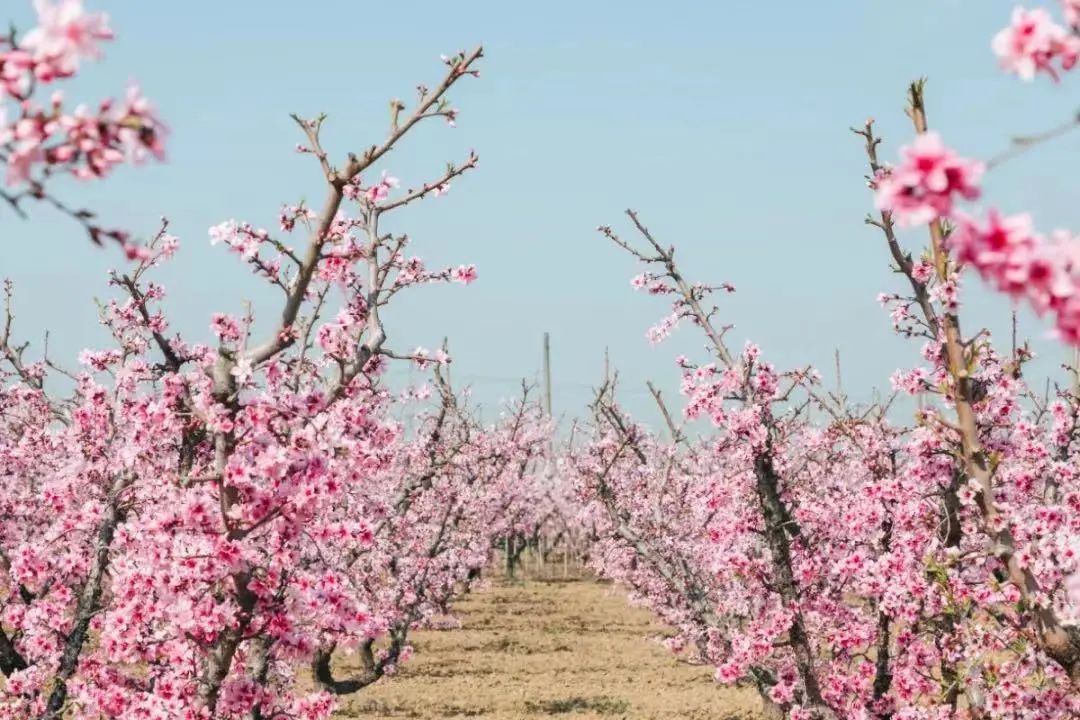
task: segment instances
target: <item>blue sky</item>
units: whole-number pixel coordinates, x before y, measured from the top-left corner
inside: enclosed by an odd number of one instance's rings
[[[481,157],[478,171],[456,183],[448,196],[399,215],[394,228],[410,232],[416,251],[432,264],[476,262],[481,275],[477,284],[418,290],[389,312],[390,345],[404,351],[450,337],[456,380],[473,382],[478,399],[488,406],[513,392],[517,378],[537,376],[542,332],[551,331],[556,413],[578,414],[600,376],[605,346],[622,376],[626,406],[653,418],[643,381],[651,378],[673,395],[678,383],[672,357],[697,353],[701,341],[688,326],[663,346],[651,347],[643,335],[667,307],[629,289],[634,266],[594,231],[603,222],[625,230],[622,210],[633,206],[663,241],[676,244],[687,276],[709,282],[731,281],[740,292],[722,300],[724,321],[735,323],[733,345],[752,337],[777,366],[830,365],[834,348],[840,348],[848,393],[859,398],[886,386],[892,369],[917,363],[918,345],[895,338],[875,295],[901,286],[889,270],[881,238],[861,222],[872,201],[862,182],[865,158],[848,127],[874,115],[890,158],[912,134],[902,111],[906,83],[926,74],[930,120],[961,153],[982,158],[1004,149],[1010,136],[1042,130],[1066,120],[1077,108],[1076,78],[1026,84],[1000,73],[988,46],[993,33],[1007,22],[1012,3],[995,0],[945,0],[793,2],[573,2],[515,3],[482,1],[379,3],[333,0],[244,2],[86,0],[110,13],[118,38],[68,93],[91,101],[138,80],[172,128],[167,165],[122,170],[104,184],[63,188],[111,221],[146,236],[166,214],[183,244],[179,258],[163,275],[175,327],[205,337],[209,314],[268,296],[237,262],[207,243],[206,228],[229,217],[274,229],[280,204],[322,195],[316,166],[291,150],[299,138],[287,114],[328,112],[327,145],[339,157],[382,136],[389,100],[440,77],[439,54],[485,44],[481,79],[462,84],[451,96],[462,113],[456,130],[432,123],[383,164],[406,184],[423,181],[474,147]],[[102,342],[91,297],[106,295],[106,269],[119,263],[116,251],[93,248],[71,224],[41,209],[29,223],[0,212],[0,274],[18,282],[19,330],[34,341],[49,327],[56,357]],[[987,201],[1009,211],[1031,209],[1042,228],[1075,227],[1077,133],[1007,164],[987,178]],[[966,325],[988,324],[1004,343],[1010,304],[981,291],[971,277]],[[1045,325],[1024,313],[1021,327],[1044,357],[1035,374],[1051,372],[1065,354],[1044,336]],[[29,2],[18,4],[15,21],[26,27]],[[924,237],[914,232],[903,239],[915,249]]]

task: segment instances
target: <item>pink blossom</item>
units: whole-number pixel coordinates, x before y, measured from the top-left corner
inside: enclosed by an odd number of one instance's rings
[[[223,342],[229,342],[239,340],[241,336],[241,330],[239,322],[233,317],[229,315],[221,313],[215,313],[212,317],[211,328],[212,332]]]
[[[1030,214],[1021,214],[1003,218],[997,211],[991,210],[984,225],[962,216],[958,226],[948,240],[959,261],[972,264],[984,275],[1002,275],[1014,256],[1024,250],[1029,250],[1038,243]]]
[[[1054,233],[1049,239],[1035,232],[1029,214],[1004,217],[991,209],[984,223],[963,217],[948,241],[958,259],[973,266],[981,276],[998,290],[1018,299],[1026,299],[1037,313],[1054,312],[1058,332],[1069,342],[1080,341],[1080,272],[1080,242],[1065,231]]]
[[[224,242],[229,245],[238,232],[238,223],[234,220],[230,220],[218,224],[210,228],[208,232],[210,239],[211,245],[215,245],[220,242]]]
[[[1053,21],[1047,11],[1041,8],[1031,9],[1016,7],[1012,12],[1011,25],[996,33],[991,46],[1006,71],[1015,73],[1024,80],[1032,80],[1039,71],[1045,72],[1056,81],[1058,77],[1057,63],[1063,71],[1072,69],[1080,56],[1080,39]]]
[[[0,39],[0,99],[9,96],[18,102],[18,114],[13,114],[10,108],[0,106],[0,154],[5,160],[5,185],[26,187],[14,196],[46,199],[61,207],[69,204],[49,194],[48,182],[57,175],[69,174],[82,180],[96,180],[105,177],[118,165],[126,161],[137,164],[149,155],[163,160],[166,128],[136,88],[130,90],[124,102],[102,101],[93,110],[88,104],[66,109],[64,92],[53,89],[44,108],[31,96],[35,90],[76,74],[81,59],[99,57],[98,42],[113,39],[104,13],[85,13],[81,0],[35,0],[40,24],[21,39],[21,48],[12,47],[13,39]],[[144,261],[148,259],[142,247],[129,241],[127,231],[99,226],[90,210],[71,208],[68,214],[79,219],[90,238],[99,245],[105,238],[120,242],[129,260]]]
[[[95,59],[102,55],[97,42],[111,40],[114,36],[108,25],[108,16],[102,12],[85,13],[82,0],[35,0],[34,4],[38,15],[39,26],[27,33],[22,40],[22,46],[33,53],[35,60],[47,64],[40,67],[38,72],[46,77],[71,75],[78,70],[79,60],[83,58]]]
[[[378,203],[384,201],[389,195],[390,191],[399,186],[399,180],[393,176],[389,176],[385,170],[384,170],[378,183],[370,187],[366,191],[366,196],[369,202],[374,203]]]
[[[30,180],[33,168],[44,161],[45,157],[44,150],[37,144],[23,144],[14,147],[9,154],[5,182],[10,186],[22,184]]]
[[[160,161],[165,159],[164,142],[168,130],[157,116],[153,107],[143,95],[138,85],[132,85],[126,95],[124,104],[119,107],[116,113],[119,140],[129,161],[136,165],[144,162],[148,155]]]
[[[453,271],[453,279],[457,282],[468,285],[477,279],[477,271],[475,265],[461,265]]]
[[[983,171],[983,164],[961,158],[945,146],[937,133],[931,131],[918,135],[912,144],[901,149],[901,164],[890,172],[876,179],[876,203],[879,209],[893,213],[900,225],[908,226],[924,224],[951,214],[954,200],[957,196],[969,200],[978,199],[980,192],[978,183]]]
[[[241,385],[249,382],[253,376],[253,367],[250,358],[245,356],[238,359],[235,366],[231,369],[231,373]]]
[[[664,317],[656,324],[647,331],[646,336],[651,344],[659,344],[668,338],[673,330],[679,325],[680,317],[677,313],[673,313]]]
[[[1080,26],[1080,0],[1061,0],[1062,7],[1066,20],[1070,26],[1075,27]]]
[[[925,391],[928,374],[925,368],[919,367],[909,372],[897,371],[891,376],[890,381],[894,389],[904,392],[909,395],[916,396]]]

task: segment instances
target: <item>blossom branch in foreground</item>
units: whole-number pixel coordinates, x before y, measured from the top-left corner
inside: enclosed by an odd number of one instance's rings
[[[131,87],[123,101],[104,100],[95,112],[82,105],[66,110],[63,93],[55,90],[46,105],[36,98],[40,88],[77,75],[82,59],[97,59],[101,54],[98,44],[114,39],[105,13],[84,11],[81,0],[37,0],[38,25],[19,40],[14,31],[0,39],[0,162],[6,167],[5,189],[0,189],[0,197],[19,217],[26,218],[25,201],[42,201],[79,223],[96,245],[110,239],[121,244],[131,259],[145,251],[130,241],[127,231],[101,226],[91,210],[71,208],[48,189],[57,176],[70,175],[82,181],[101,180],[122,163],[140,164],[148,157],[163,159],[166,128],[137,87]]]
[[[929,288],[924,296],[940,306],[924,310],[923,322],[937,330],[924,354],[935,365],[909,392],[937,392],[951,406],[955,421],[946,420],[940,412],[920,411],[921,419],[954,459],[945,491],[946,546],[959,553],[966,547],[993,562],[952,560],[959,571],[990,573],[984,583],[1008,582],[1017,602],[1015,617],[999,620],[1036,646],[1075,684],[1080,660],[1080,635],[1075,624],[1066,621],[1068,607],[1061,602],[1059,579],[1073,571],[1069,553],[1055,560],[1053,552],[1037,565],[1031,558],[1055,546],[1057,533],[1067,531],[1067,522],[1043,528],[1041,537],[1025,528],[1025,519],[1055,512],[1039,508],[1046,495],[1029,496],[1011,485],[1023,457],[1020,450],[997,434],[1009,426],[1002,421],[1019,409],[1014,398],[1019,392],[1019,366],[1027,356],[1014,349],[1007,364],[995,355],[985,330],[966,340],[959,325],[958,266],[948,252],[954,251],[959,262],[973,264],[989,275],[996,263],[1001,277],[1015,277],[1029,294],[1045,292],[1047,306],[1053,303],[1054,272],[1048,266],[1038,272],[1041,282],[1024,283],[1025,274],[1020,268],[1038,266],[1038,254],[1022,219],[999,219],[991,212],[991,226],[978,237],[957,212],[951,210],[933,214],[928,223],[930,240],[927,263],[930,274],[920,268],[917,280],[909,263],[907,273],[913,287]],[[909,89],[909,115],[918,134],[928,133],[922,82],[916,82]],[[872,169],[877,166],[872,125],[868,123],[863,132]],[[953,612],[944,629],[953,637],[970,620]],[[896,256],[895,237],[890,235],[887,213],[893,209],[886,201],[882,224],[892,255]],[[1056,713],[1068,706],[1054,704],[1052,692],[1043,697]],[[990,601],[980,607],[995,616]],[[970,667],[981,678],[982,674],[977,663]],[[959,217],[955,230],[947,221]],[[1035,252],[1020,263],[1021,253]]]

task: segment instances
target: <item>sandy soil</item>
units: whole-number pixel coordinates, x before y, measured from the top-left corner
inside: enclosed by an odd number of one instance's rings
[[[506,720],[511,718],[604,719],[757,720],[759,703],[753,692],[721,688],[712,681],[710,668],[683,663],[652,639],[664,631],[645,610],[631,608],[617,589],[586,578],[563,579],[561,571],[546,579],[536,577],[514,583],[498,582],[458,602],[463,628],[417,632],[415,638],[416,655],[395,675],[345,700],[339,717],[384,720],[392,718],[476,718]]]

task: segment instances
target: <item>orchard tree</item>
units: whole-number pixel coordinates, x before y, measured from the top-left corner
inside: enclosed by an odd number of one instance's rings
[[[210,344],[187,340],[171,330],[161,304],[166,294],[152,276],[179,248],[165,223],[131,266],[111,275],[118,297],[101,306],[102,322],[114,339],[114,347],[81,353],[81,370],[69,373],[49,357],[31,361],[16,340],[10,295],[0,345],[6,366],[0,405],[2,612],[0,622],[0,666],[6,677],[0,716],[14,718],[327,718],[334,705],[332,694],[298,689],[296,671],[324,657],[328,648],[370,648],[371,639],[399,632],[440,600],[376,604],[359,568],[321,553],[329,540],[351,549],[374,541],[371,498],[356,488],[394,471],[397,453],[409,453],[409,444],[386,411],[391,399],[378,380],[390,360],[449,363],[446,353],[395,353],[388,348],[380,311],[399,293],[417,285],[476,279],[473,266],[429,270],[409,249],[409,238],[380,230],[382,218],[422,199],[442,195],[452,181],[477,165],[473,154],[430,181],[405,190],[378,163],[420,122],[457,119],[445,93],[464,78],[474,77],[481,51],[444,57],[446,72],[436,87],[420,87],[412,106],[395,100],[391,124],[384,138],[335,162],[321,142],[324,117],[295,119],[304,139],[299,149],[313,158],[324,180],[326,197],[318,210],[299,204],[282,209],[279,234],[230,220],[210,229],[211,240],[226,245],[254,274],[278,289],[278,306],[264,309],[273,324],[268,336],[257,339],[254,306],[239,316],[221,312],[210,318]],[[443,595],[455,574],[477,563],[477,547],[460,548],[469,533],[458,533],[422,558],[406,558],[411,569],[384,579],[379,599],[437,574],[429,566],[445,553],[465,553],[438,571]],[[71,397],[54,397],[44,390],[47,375],[67,372],[76,387]],[[78,3],[40,7],[70,21]],[[410,533],[434,526],[427,516],[403,521]],[[32,35],[48,57],[50,31]],[[102,35],[102,21],[82,19],[95,37]],[[439,470],[435,486],[459,486]],[[449,476],[474,477],[448,465]]]
[[[1062,491],[1058,473],[1072,473],[1066,467],[1046,468],[1035,477],[1055,519],[1048,527],[1014,510],[1015,496],[1003,467],[1009,457],[996,448],[992,430],[1014,409],[1006,406],[998,419],[980,414],[988,394],[1014,394],[1022,363],[1031,356],[1026,349],[1014,349],[1006,361],[997,356],[984,329],[966,338],[960,325],[960,272],[970,266],[996,289],[1030,305],[1039,314],[1052,314],[1057,336],[1069,344],[1080,344],[1080,242],[1068,231],[1058,230],[1047,237],[1036,232],[1029,214],[1007,215],[991,208],[982,220],[962,210],[961,201],[980,199],[979,177],[1016,153],[1074,128],[1079,118],[1038,137],[1019,139],[1010,152],[987,163],[966,159],[945,146],[940,136],[929,128],[922,80],[909,87],[907,111],[917,138],[901,152],[902,162],[895,167],[881,163],[872,119],[855,132],[864,138],[879,215],[866,221],[881,229],[897,269],[905,275],[912,295],[887,297],[904,323],[915,323],[929,342],[935,366],[920,384],[943,395],[955,417],[935,424],[957,460],[956,490],[963,486],[978,510],[978,530],[989,542],[1000,572],[1021,600],[1019,619],[1033,642],[1076,682],[1080,682],[1080,625],[1056,609],[1053,597],[1057,573],[1041,579],[1039,557],[1028,548],[1040,547],[1069,556],[1067,566],[1075,568],[1073,554],[1080,549],[1080,518],[1076,514],[1078,496]],[[1072,70],[1080,56],[1080,4],[1062,0],[1067,27],[1057,24],[1046,10],[1016,7],[1009,25],[994,37],[992,46],[1004,69],[1030,81],[1040,72],[1058,81],[1060,71]],[[928,249],[918,261],[901,249],[896,229],[921,225],[929,230]],[[1062,393],[1051,414],[1067,424],[1076,391]],[[1054,455],[1067,461],[1070,447],[1058,430]]]
[[[607,387],[598,394],[593,444],[571,460],[587,501],[597,507],[601,537],[593,555],[600,571],[623,582],[681,632],[673,643],[716,665],[720,682],[753,682],[776,714],[791,716],[889,717],[1066,718],[1080,713],[1077,672],[1080,653],[1077,541],[1080,534],[1075,441],[1079,396],[1076,379],[1043,398],[1026,386],[1021,368],[1032,355],[1026,343],[999,354],[985,329],[966,337],[960,329],[961,270],[969,265],[997,288],[1053,316],[1060,338],[1076,343],[1077,243],[1069,233],[1037,234],[1029,217],[989,212],[984,221],[965,213],[960,203],[979,199],[981,174],[1012,155],[1075,127],[1075,121],[1018,145],[988,164],[965,160],[928,129],[922,82],[910,86],[908,113],[918,136],[895,168],[880,162],[872,120],[856,131],[865,141],[879,211],[866,220],[881,231],[894,266],[907,280],[905,291],[882,293],[897,332],[923,342],[925,365],[893,375],[895,390],[923,398],[913,427],[892,426],[882,408],[857,414],[823,394],[814,371],[775,372],[751,345],[738,356],[726,348],[718,309],[707,305],[708,294],[733,288],[691,283],[676,264],[674,248],[663,245],[630,213],[643,243],[630,243],[603,226],[602,232],[647,268],[632,283],[653,295],[673,297],[672,312],[647,333],[657,343],[684,321],[699,327],[711,357],[706,364],[680,358],[687,418],[709,418],[717,436],[692,442],[669,418],[670,443],[660,441],[627,418]],[[1020,10],[992,43],[1004,66],[1026,78],[1072,69],[1077,57],[1077,5],[1063,3],[1070,28],[1055,25],[1047,12]],[[911,226],[927,226],[930,243],[922,255],[904,250],[899,230]],[[820,408],[832,419],[824,428],[806,422],[806,407]]]
[[[884,406],[856,411],[822,391],[817,373],[807,368],[778,373],[750,343],[738,356],[728,349],[708,293],[733,287],[690,283],[676,264],[674,248],[663,245],[630,213],[643,243],[634,245],[605,226],[601,232],[649,268],[632,285],[672,301],[672,312],[647,334],[656,342],[684,321],[699,327],[712,357],[701,364],[679,357],[686,418],[711,420],[716,434],[695,441],[670,420],[670,443],[658,440],[625,415],[609,387],[598,392],[592,443],[570,460],[586,501],[594,504],[600,538],[592,553],[599,571],[625,584],[680,632],[673,647],[686,647],[716,666],[720,682],[755,684],[774,714],[786,717],[1012,718],[1033,711],[1041,718],[1068,718],[1080,711],[1070,644],[1079,610],[1068,584],[1077,572],[1075,499],[1080,488],[1073,459],[1078,393],[1064,390],[1054,402],[1034,400],[1019,371],[1029,351],[999,357],[983,332],[962,343],[968,375],[950,373],[944,321],[958,313],[956,282],[935,281],[932,258],[904,259],[913,293],[885,295],[900,333],[925,338],[927,367],[895,374],[896,390],[926,397],[913,427],[892,426]],[[979,451],[991,470],[994,505],[989,507],[960,423],[950,416],[970,411]],[[807,408],[817,407],[831,419],[824,427],[807,422]],[[930,313],[919,317],[911,309],[925,306]]]

